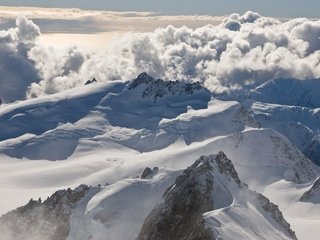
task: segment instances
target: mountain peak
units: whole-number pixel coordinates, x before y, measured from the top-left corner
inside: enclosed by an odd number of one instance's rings
[[[240,229],[243,227],[239,216],[243,216],[245,223],[251,222],[252,226],[256,220],[264,223],[266,228],[271,227],[268,232],[276,232],[272,239],[296,239],[295,233],[290,228],[277,206],[270,202],[267,198],[248,189],[245,184],[242,184],[232,163],[222,151],[216,155],[202,156],[183,172],[176,180],[174,184],[166,190],[162,200],[151,212],[145,220],[137,239],[139,240],[154,239],[162,240],[163,239],[193,239],[208,240],[220,238],[227,239],[232,239],[232,226]],[[259,229],[255,233],[252,239],[262,239],[267,234]],[[254,211],[248,210],[248,206],[243,204],[243,197],[256,209]],[[224,227],[220,217],[224,219],[228,217],[228,228]],[[243,236],[239,235],[238,238],[241,239],[248,237],[249,232],[244,231]]]
[[[201,86],[200,82],[189,83],[182,81],[167,81],[160,79],[155,79],[151,76],[144,72],[143,72],[135,79],[130,82],[128,86],[129,90],[135,89],[139,87],[143,87],[142,98],[153,98],[155,103],[159,97],[161,98],[167,95],[191,95],[195,92],[199,91],[204,88],[208,93],[208,90]]]
[[[207,172],[212,172],[216,170],[222,175],[225,177],[227,177],[229,181],[232,180],[237,184],[241,184],[241,182],[235,169],[233,164],[232,163],[227,157],[224,152],[220,151],[218,154],[214,155],[205,156],[201,156],[196,162],[186,169],[183,173],[179,178],[186,179],[191,177],[189,176],[193,176],[192,178],[196,176],[198,176],[204,173],[207,174]],[[178,183],[182,180],[177,180],[176,185],[178,187]]]
[[[151,76],[145,72],[144,72],[140,74],[139,74],[137,78],[131,81],[128,88],[131,89],[133,89],[142,84],[147,84],[153,81],[155,81],[155,79]]]

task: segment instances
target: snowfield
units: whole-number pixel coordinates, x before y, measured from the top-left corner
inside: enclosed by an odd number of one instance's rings
[[[212,191],[215,208],[200,213],[201,218],[216,237],[226,239],[270,239],[295,239],[282,226],[267,213],[266,209],[276,209],[264,197],[259,198],[263,204],[256,201],[257,193],[262,194],[278,207],[298,238],[307,240],[319,238],[320,207],[319,188],[314,186],[311,201],[301,201],[302,195],[312,188],[320,173],[320,152],[319,129],[320,124],[319,97],[313,89],[309,96],[293,102],[292,96],[300,88],[302,95],[320,81],[313,80],[304,85],[294,80],[287,80],[286,85],[292,84],[292,91],[283,90],[283,80],[269,82],[255,89],[243,102],[220,100],[199,84],[157,80],[144,73],[132,81],[118,81],[92,84],[44,97],[0,105],[0,214],[4,214],[28,203],[31,198],[44,200],[58,190],[77,187],[83,183],[92,187],[82,192],[82,197],[71,205],[63,204],[67,215],[69,230],[64,238],[69,240],[106,239],[143,239],[140,230],[157,210],[156,206],[171,203],[176,197],[165,192],[175,189],[179,176],[201,156],[216,154],[222,151],[231,162],[241,181],[242,187],[232,181],[213,164],[212,177],[217,182]],[[141,175],[146,167],[160,169],[142,180]],[[8,229],[4,229],[5,240],[25,238],[13,237]],[[30,209],[42,209],[42,205],[35,203]],[[51,240],[50,236],[43,236],[40,230],[40,239]]]

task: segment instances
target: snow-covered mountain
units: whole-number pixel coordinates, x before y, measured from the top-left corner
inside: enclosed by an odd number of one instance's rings
[[[309,158],[319,165],[320,163],[320,140],[319,136],[320,128],[320,97],[318,93],[318,90],[320,86],[320,80],[318,79],[303,80],[291,79],[278,79],[267,82],[258,87],[250,93],[249,98],[244,104],[251,110],[256,119],[262,127],[272,128],[284,135],[293,143]]]
[[[277,206],[273,204],[265,197],[249,190],[246,185],[241,182],[231,162],[222,151],[215,155],[203,156],[199,159],[179,176],[173,185],[166,190],[163,201],[160,201],[148,216],[144,223],[137,239],[141,240],[154,239],[246,239],[264,239],[266,235],[270,239],[296,239],[295,233],[290,229],[290,225],[285,221]],[[242,228],[242,232],[237,230]]]
[[[312,94],[311,101],[296,102],[291,99],[292,94],[283,89],[277,92],[285,92],[275,101],[274,90],[266,90],[274,83],[277,89],[284,88],[276,80],[258,88],[243,102],[219,100],[199,83],[192,83],[155,79],[143,72],[134,80],[91,84],[52,95],[0,105],[0,193],[3,197],[0,202],[0,214],[16,209],[1,219],[18,218],[12,224],[23,222],[32,215],[36,222],[58,205],[59,211],[49,216],[68,219],[69,226],[60,233],[68,240],[81,239],[131,239],[137,237],[142,226],[148,222],[146,218],[161,200],[164,192],[174,183],[176,178],[189,166],[197,173],[195,160],[204,155],[208,156],[223,151],[232,162],[239,177],[247,186],[238,183],[221,173],[214,157],[201,159],[209,170],[208,174],[218,181],[213,184],[214,191],[224,189],[223,194],[214,194],[213,199],[221,195],[232,196],[232,203],[228,204],[228,198],[219,199],[226,205],[219,207],[215,206],[202,212],[205,225],[215,234],[235,239],[236,233],[251,239],[289,239],[294,237],[282,223],[276,222],[270,214],[265,214],[266,209],[277,209],[271,202],[279,206],[284,218],[296,233],[298,239],[317,239],[320,233],[317,217],[320,213],[320,205],[299,199],[311,188],[320,173],[320,169],[314,162],[319,163],[319,112],[316,105],[316,95]],[[63,189],[79,187],[86,190],[80,198],[68,204],[63,203],[79,190],[54,192]],[[52,237],[58,225],[53,224],[48,229],[44,228],[38,234],[47,233],[47,237]],[[64,195],[56,201],[30,201],[31,198],[54,199],[60,194]],[[167,193],[163,199],[163,203],[176,198]],[[232,222],[231,228],[221,228],[224,222]],[[36,215],[26,209],[38,209]],[[191,178],[194,184],[198,183],[197,178]],[[245,225],[244,217],[251,220]],[[253,227],[257,235],[250,231]],[[258,194],[266,196],[269,200]]]
[[[296,239],[296,236],[276,205],[272,204],[267,198],[248,189],[246,184],[242,184],[231,162],[224,153],[220,152],[216,155],[204,156],[200,158],[173,181],[176,172],[157,173],[146,180],[140,179],[121,181],[112,186],[98,187],[89,187],[83,184],[74,190],[69,189],[57,191],[44,202],[31,200],[28,204],[3,216],[0,220],[0,228],[5,237],[9,239],[105,239],[106,235],[110,239],[172,239],[232,239],[236,236],[243,239],[263,239],[267,236],[273,239]],[[245,229],[239,233],[235,230],[241,228]],[[164,191],[164,200],[161,202],[161,196]],[[127,231],[121,231],[124,227]]]
[[[320,83],[319,79],[308,79],[304,80],[292,79],[275,79],[267,82],[258,87],[251,92],[249,98],[254,99],[260,102],[271,103],[275,104],[305,107],[314,109],[320,107],[320,97],[318,93],[318,89],[320,88]]]

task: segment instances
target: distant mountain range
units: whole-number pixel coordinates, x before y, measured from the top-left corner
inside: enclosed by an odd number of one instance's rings
[[[319,175],[320,171],[320,98],[318,92],[320,80],[275,79],[257,87],[239,101],[236,96],[219,96],[205,88],[198,82],[192,83],[154,79],[145,72],[132,81],[97,82],[59,93],[0,106],[0,195],[4,196],[0,202],[0,230],[5,240],[18,239],[71,240],[188,239],[317,239],[320,233],[317,217],[320,211]]]

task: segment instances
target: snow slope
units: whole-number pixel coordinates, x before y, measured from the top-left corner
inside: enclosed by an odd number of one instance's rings
[[[282,105],[287,105],[304,107],[311,108],[320,108],[320,97],[318,91],[320,87],[320,79],[308,79],[304,80],[294,79],[274,79],[276,80],[271,80],[263,84],[255,89],[251,91],[249,98],[261,102],[277,104]]]
[[[160,199],[165,189],[174,182],[175,177],[202,155],[211,155],[223,150],[232,161],[241,180],[248,184],[249,188],[265,195],[283,211],[285,219],[293,225],[299,239],[312,239],[305,236],[311,231],[313,236],[318,236],[320,232],[315,225],[315,215],[320,209],[318,204],[300,202],[299,198],[307,191],[320,173],[320,169],[304,155],[306,143],[316,156],[318,151],[316,138],[319,118],[317,109],[258,102],[251,100],[241,103],[233,101],[220,101],[214,98],[211,93],[197,83],[191,84],[181,82],[156,80],[145,74],[142,74],[132,81],[116,81],[111,83],[93,84],[41,98],[7,104],[0,106],[0,193],[3,197],[0,201],[0,213],[2,214],[25,204],[31,199],[46,198],[59,189],[74,188],[82,184],[96,186],[101,183],[101,190],[70,215],[71,223],[69,239],[87,239],[92,234],[98,238],[108,233],[116,239],[126,239],[133,234],[137,234],[146,216]],[[146,167],[159,167],[159,172],[153,179],[137,179]],[[315,214],[305,215],[297,214],[292,210],[303,204]],[[294,197],[289,199],[284,197],[279,190],[279,185],[287,187]],[[257,214],[254,209],[248,208],[248,214]],[[222,215],[221,221],[228,221],[228,215]],[[128,231],[121,231],[125,227]]]
[[[231,162],[221,151],[217,156],[202,157],[180,175],[178,171],[162,171],[147,179],[131,179],[121,180],[111,185],[100,187],[90,187],[82,185],[74,190],[69,190],[58,191],[45,201],[31,201],[25,206],[7,214],[0,219],[2,233],[14,237],[9,239],[65,239],[68,233],[67,239],[105,239],[107,235],[109,240],[124,239],[173,239],[215,239],[219,237],[225,239],[243,238],[250,239],[296,239],[295,233],[290,229],[290,225],[286,222],[278,208],[267,199],[261,195],[249,190],[246,185],[241,182]],[[176,229],[170,230],[164,227],[170,227],[170,219],[177,224]],[[162,198],[163,192],[165,200],[153,209],[156,204]],[[209,231],[200,238],[201,231]],[[183,214],[184,219],[174,220]],[[166,221],[160,220],[164,214]],[[240,232],[236,232],[238,228],[244,229]],[[167,206],[159,211],[163,204]],[[162,224],[161,230],[156,229]],[[167,235],[161,235],[162,230]],[[151,225],[159,225],[155,228]]]
[[[268,82],[260,86],[251,92],[248,100],[243,103],[247,108],[251,110],[255,118],[262,127],[272,128],[284,135],[303,152],[306,156],[319,165],[320,163],[320,137],[319,139],[320,125],[320,98],[317,89],[319,89],[320,83],[319,79],[304,80],[288,79],[276,79]]]

